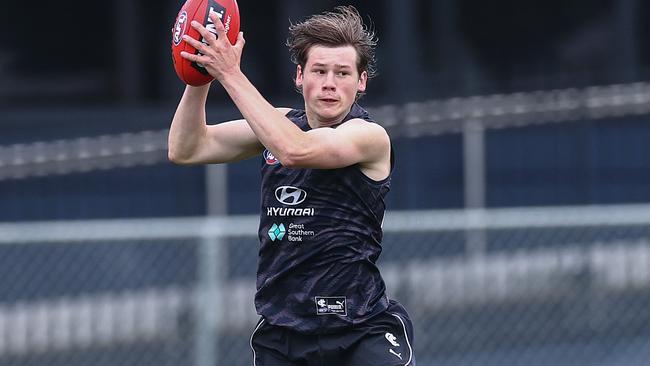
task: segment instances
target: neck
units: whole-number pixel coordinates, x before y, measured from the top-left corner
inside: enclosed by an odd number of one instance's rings
[[[305,107],[306,109],[307,122],[312,129],[323,127],[330,127],[341,123],[351,110],[352,106],[346,110],[346,112],[334,118],[330,119],[324,119],[311,111]]]

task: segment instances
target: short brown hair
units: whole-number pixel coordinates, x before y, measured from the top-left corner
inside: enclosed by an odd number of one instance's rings
[[[289,49],[292,62],[304,68],[307,61],[308,53],[312,46],[318,45],[330,47],[334,47],[350,45],[354,47],[357,53],[357,70],[359,74],[366,70],[369,79],[376,75],[376,65],[374,48],[378,44],[374,31],[365,26],[359,13],[354,6],[337,6],[333,12],[325,12],[321,14],[314,15],[302,22],[289,25],[289,36],[286,44]]]

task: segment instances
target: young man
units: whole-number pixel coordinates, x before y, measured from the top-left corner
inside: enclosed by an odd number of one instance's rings
[[[172,122],[169,138],[169,159],[179,164],[224,163],[262,155],[262,208],[259,231],[260,246],[255,305],[261,317],[251,338],[255,366],[299,365],[414,365],[412,324],[404,308],[386,296],[384,283],[375,264],[381,251],[384,198],[389,189],[393,162],[390,140],[386,132],[355,101],[374,72],[374,34],[365,28],[357,11],[352,7],[338,7],[335,11],[313,16],[305,21],[291,26],[288,44],[296,69],[295,84],[304,97],[304,110],[272,107],[259,93],[240,70],[240,60],[244,43],[243,33],[233,47],[227,40],[223,26],[215,15],[216,37],[199,24],[192,24],[208,42],[209,46],[187,36],[184,40],[200,51],[202,55],[182,54],[183,58],[203,64],[228,93],[245,119],[207,126],[205,119],[205,105],[209,87],[187,87]]]

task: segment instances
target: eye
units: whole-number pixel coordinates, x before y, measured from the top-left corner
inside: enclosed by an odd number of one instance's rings
[[[325,70],[321,69],[314,69],[313,72],[319,75],[321,75],[325,74]]]
[[[339,71],[338,74],[340,76],[348,76],[350,73],[347,71]]]

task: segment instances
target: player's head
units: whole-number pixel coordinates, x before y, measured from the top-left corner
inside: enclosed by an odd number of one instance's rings
[[[367,80],[376,74],[374,49],[377,42],[373,31],[365,26],[357,10],[351,6],[341,6],[335,8],[333,12],[327,12],[313,16],[300,23],[290,25],[287,43],[292,61],[297,65],[296,86],[303,94],[307,108],[315,112],[319,110],[327,115],[321,116],[327,119],[341,113],[347,108],[365,91]],[[339,103],[319,103],[325,94],[334,97]]]
[[[335,47],[348,45],[353,47],[357,53],[357,70],[360,76],[365,70],[368,78],[374,77],[376,73],[375,53],[374,49],[377,43],[374,31],[366,27],[357,9],[352,6],[338,6],[333,11],[315,15],[300,23],[292,24],[289,28],[289,37],[287,42],[292,62],[305,68],[311,47],[317,45],[329,47]]]

